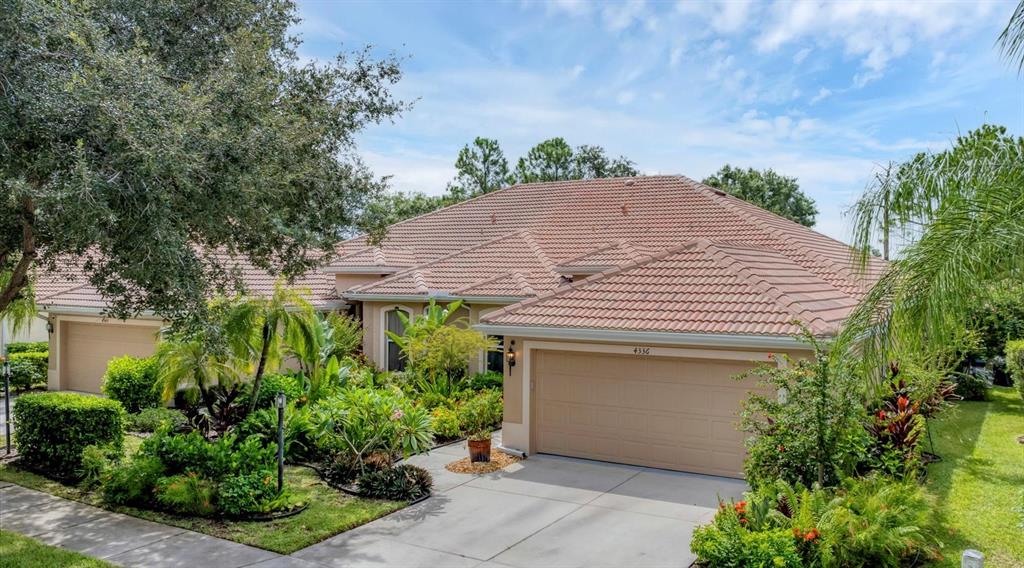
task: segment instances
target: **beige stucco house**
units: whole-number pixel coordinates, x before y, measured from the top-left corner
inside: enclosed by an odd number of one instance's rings
[[[504,446],[529,454],[541,452],[719,475],[740,476],[744,449],[735,425],[740,401],[753,386],[731,378],[775,353],[805,354],[808,349],[794,338],[799,320],[817,335],[833,334],[882,266],[874,263],[865,277],[855,268],[846,245],[682,176],[650,176],[514,186],[392,226],[380,247],[361,237],[342,244],[332,261],[297,285],[309,288],[319,308],[346,310],[364,323],[364,354],[381,369],[399,370],[404,361],[384,330],[401,330],[397,313],[419,314],[430,299],[443,303],[462,299],[464,316],[477,330],[499,338],[503,352],[481,353],[470,369],[503,372],[505,384]],[[101,359],[125,353],[151,353],[158,322],[143,318],[127,323],[101,319],[102,300],[82,286],[39,295],[53,325],[50,388],[96,390]],[[252,272],[254,292],[273,285],[268,276]]]

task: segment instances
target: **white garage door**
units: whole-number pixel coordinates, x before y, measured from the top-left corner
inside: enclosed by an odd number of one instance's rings
[[[99,393],[108,361],[113,358],[125,355],[144,357],[153,355],[159,327],[106,323],[92,323],[63,321],[61,325],[62,330],[61,343],[61,384],[63,389]]]
[[[661,357],[639,357],[593,353],[542,350],[533,352],[534,407],[533,424],[536,448],[540,452],[723,476],[742,477],[744,435],[736,430],[740,403],[754,386],[754,380],[735,381],[732,377],[750,368],[753,364],[747,362]]]

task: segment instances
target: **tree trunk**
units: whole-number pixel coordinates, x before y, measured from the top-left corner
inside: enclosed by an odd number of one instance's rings
[[[272,330],[270,323],[266,322],[263,326],[262,333],[262,343],[260,356],[256,372],[254,378],[252,391],[250,399],[249,412],[250,414],[255,411],[261,381],[265,370]]]
[[[33,228],[34,212],[34,207],[30,199],[24,199],[22,203],[22,244],[21,257],[13,269],[8,283],[0,292],[0,314],[4,313],[11,304],[27,286],[29,282],[28,273],[37,255]]]

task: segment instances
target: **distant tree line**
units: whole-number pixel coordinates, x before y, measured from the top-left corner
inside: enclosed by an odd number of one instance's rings
[[[384,194],[374,208],[373,214],[382,220],[384,225],[410,218],[518,183],[545,182],[638,176],[639,172],[634,162],[626,157],[610,158],[603,146],[581,145],[573,148],[562,138],[558,137],[543,141],[532,148],[511,167],[497,140],[478,137],[460,151],[455,163],[457,173],[442,195],[433,196],[420,192],[394,192]],[[770,169],[763,170],[735,168],[727,164],[705,179],[704,183],[806,226],[813,226],[818,212],[813,200],[801,191],[796,178],[781,175]]]

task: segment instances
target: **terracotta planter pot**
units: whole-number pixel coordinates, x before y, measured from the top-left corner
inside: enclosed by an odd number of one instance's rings
[[[491,446],[491,442],[490,438],[485,440],[468,440],[469,454],[471,462],[490,462]]]

